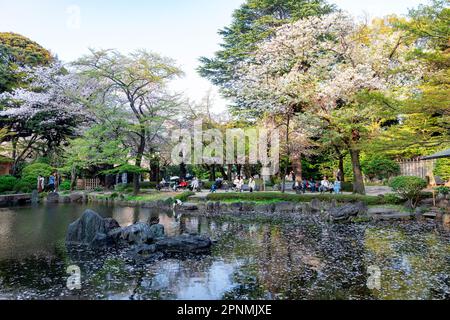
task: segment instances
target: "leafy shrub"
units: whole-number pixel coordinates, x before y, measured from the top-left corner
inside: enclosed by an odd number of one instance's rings
[[[157,182],[153,182],[145,181],[140,183],[140,187],[143,189],[156,189]]]
[[[445,181],[450,181],[450,159],[448,158],[443,158],[445,159],[441,159],[437,160],[435,169],[434,170],[434,175],[439,177],[443,179]]]
[[[397,205],[402,203],[404,200],[399,197],[395,194],[387,194],[383,196],[383,201],[387,204]]]
[[[393,176],[400,174],[400,167],[398,163],[392,160],[386,158],[376,157],[362,163],[362,169],[365,175],[369,177],[370,180],[376,179],[381,180],[388,179]]]
[[[18,192],[29,193],[37,188],[37,180],[38,176],[48,177],[54,172],[54,168],[47,164],[43,163],[35,163],[27,166],[22,170],[22,177],[15,186],[14,191]]]
[[[54,172],[54,168],[47,164],[43,163],[35,163],[25,167],[22,171],[22,177],[34,177],[36,180],[39,175],[44,177],[48,177]]]
[[[36,178],[32,176],[27,176],[18,180],[18,181],[14,187],[14,191],[16,192],[23,193],[30,193],[34,190],[37,189],[37,176]]]
[[[5,191],[10,191],[14,190],[14,188],[17,182],[17,178],[14,177],[9,175],[4,175],[6,176],[0,176],[0,193],[7,192]]]
[[[285,194],[278,192],[259,192],[255,193],[220,193],[210,194],[207,196],[207,200],[212,201],[225,201],[229,200],[252,201],[262,201],[275,200],[295,202],[309,202],[315,199],[326,201],[336,200],[337,202],[344,203],[352,203],[361,201],[369,205],[374,205],[385,204],[386,200],[380,197],[372,196],[353,195],[317,194],[313,196],[309,195]]]
[[[353,192],[353,183],[349,182],[343,182],[342,185],[342,191],[345,192]]]
[[[450,194],[450,187],[442,186],[435,189],[439,194],[440,194],[444,196],[448,196],[446,195]]]
[[[71,182],[66,180],[67,181],[63,181],[59,186],[59,190],[64,191],[69,191],[71,187]]]
[[[427,182],[423,179],[418,177],[408,176],[401,176],[395,178],[391,181],[390,185],[394,192],[396,192],[402,199],[410,201],[413,208],[416,207],[421,197],[422,191],[424,189],[427,187]]]
[[[196,193],[189,191],[185,191],[187,192],[184,192],[174,197],[175,200],[179,200],[183,202],[186,202],[190,196],[196,195],[194,194]]]

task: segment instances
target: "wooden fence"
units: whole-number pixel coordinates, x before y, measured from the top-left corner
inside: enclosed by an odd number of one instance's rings
[[[402,160],[398,161],[400,167],[400,171],[402,176],[416,176],[425,179],[431,185],[435,185],[435,180],[433,171],[434,171],[436,160],[423,160],[419,158],[418,159],[406,160]]]
[[[82,190],[94,190],[97,188],[101,187],[101,181],[97,178],[95,179],[78,179],[77,182],[77,189]]]

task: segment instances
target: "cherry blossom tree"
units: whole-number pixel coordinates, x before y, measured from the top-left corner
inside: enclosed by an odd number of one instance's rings
[[[240,104],[266,112],[284,114],[288,117],[296,112],[307,112],[322,120],[328,130],[335,130],[348,149],[351,155],[355,180],[354,191],[361,194],[365,193],[359,157],[363,136],[368,125],[367,119],[379,124],[387,117],[395,117],[395,105],[393,97],[405,98],[415,91],[410,89],[420,81],[421,71],[416,61],[408,59],[408,55],[413,45],[407,42],[403,32],[394,30],[388,19],[375,21],[370,25],[355,22],[350,16],[340,12],[318,17],[312,17],[279,27],[274,37],[260,44],[252,59],[237,66],[239,76],[233,83],[232,89]],[[375,130],[379,130],[381,126],[375,126]]]
[[[10,134],[5,139],[12,144],[12,156],[14,160],[13,170],[15,174],[18,163],[34,155],[49,156],[59,148],[63,142],[77,134],[78,127],[89,118],[83,100],[89,96],[89,91],[88,87],[81,85],[76,75],[68,72],[59,61],[47,67],[22,68],[17,71],[27,75],[29,85],[25,88],[19,88],[9,93],[0,94],[0,100],[4,106],[0,113],[0,120],[2,127],[6,128]]]

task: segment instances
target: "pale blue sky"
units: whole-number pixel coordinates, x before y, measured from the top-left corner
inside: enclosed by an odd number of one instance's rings
[[[115,48],[125,52],[139,48],[143,48],[172,57],[185,72],[186,76],[172,84],[173,89],[184,92],[193,99],[200,100],[211,86],[209,82],[199,77],[195,71],[200,56],[211,56],[219,48],[220,38],[216,31],[230,23],[232,12],[245,0],[131,0],[125,1],[89,0],[0,0],[0,31],[10,31],[19,33],[31,38],[50,50],[62,60],[67,62],[75,59],[86,53],[88,48]],[[406,14],[408,8],[415,7],[427,0],[329,0],[357,17],[367,14],[371,17],[382,16],[392,13]],[[217,96],[216,101],[217,109],[222,111],[226,102]],[[77,7],[80,11],[80,20],[75,19]]]

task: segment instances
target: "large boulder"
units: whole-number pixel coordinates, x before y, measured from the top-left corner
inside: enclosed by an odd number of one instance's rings
[[[59,203],[60,199],[60,197],[58,193],[54,192],[50,193],[49,193],[47,197],[47,202],[50,203]]]
[[[182,236],[166,238],[156,241],[156,251],[162,251],[168,254],[198,254],[205,253],[209,252],[212,245],[212,241],[208,237],[192,235],[182,235]]]
[[[109,233],[113,227],[120,227],[116,220],[102,218],[99,214],[91,210],[86,210],[83,214],[81,218],[69,225],[66,240],[67,245],[84,245],[95,248],[105,246],[112,244],[113,239],[110,237]]]
[[[356,217],[366,217],[368,212],[367,206],[362,202],[358,202],[354,204],[347,204],[343,206],[330,209],[329,215],[332,222],[350,221]]]
[[[127,227],[122,229],[121,238],[130,244],[151,244],[155,238],[155,236],[152,230],[149,225],[145,223],[140,222]]]
[[[79,193],[73,193],[69,195],[71,202],[76,203],[81,203],[83,200],[83,194]]]

